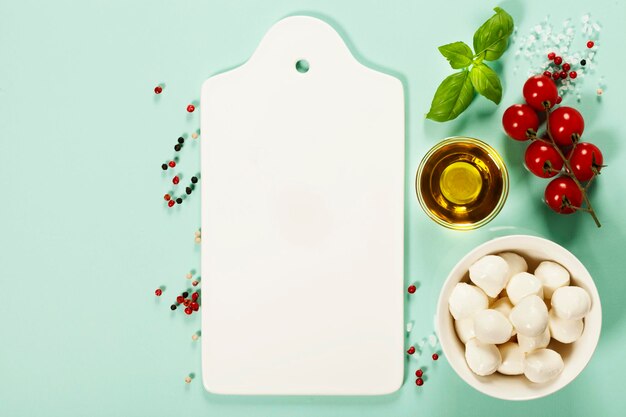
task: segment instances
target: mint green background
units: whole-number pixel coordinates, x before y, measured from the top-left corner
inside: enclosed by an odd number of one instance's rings
[[[624,109],[624,53],[626,3],[614,1],[523,2],[510,0],[500,4],[512,14],[522,34],[550,13],[556,25],[567,16],[577,19],[588,10],[603,23],[600,54],[600,73],[605,75],[609,86],[601,101],[596,100],[593,83],[587,83],[580,108],[587,121],[586,135],[602,148],[609,166],[594,187],[592,197],[604,226],[598,231],[587,215],[561,217],[547,211],[539,199],[545,183],[528,175],[520,164],[523,145],[507,140],[500,130],[502,108],[479,99],[456,121],[440,125],[423,119],[436,85],[451,71],[435,46],[457,40],[471,41],[472,32],[491,14],[491,2],[443,1],[234,1],[67,1],[44,2],[0,0],[0,407],[0,416],[339,416],[433,416],[622,415],[626,402],[622,389],[626,366],[622,349],[626,343],[624,227]],[[417,322],[409,340],[413,343],[432,332],[434,307],[441,284],[454,263],[472,247],[495,236],[521,232],[545,236],[567,247],[584,262],[595,278],[603,303],[604,322],[600,342],[593,360],[577,380],[557,394],[537,401],[513,403],[492,399],[473,390],[455,375],[444,358],[434,364],[429,358],[408,362],[406,384],[394,395],[366,398],[292,398],[222,397],[205,393],[200,380],[200,346],[189,337],[200,326],[199,315],[170,314],[168,301],[185,285],[184,274],[198,265],[199,253],[192,236],[199,224],[199,195],[195,194],[183,206],[168,211],[160,197],[170,188],[158,166],[171,155],[175,137],[198,127],[198,112],[188,116],[184,109],[188,102],[198,99],[201,82],[210,75],[244,63],[270,25],[289,14],[319,15],[338,29],[359,61],[396,75],[405,83],[407,107],[406,172],[406,280],[422,282],[418,292],[407,302],[407,319]],[[426,150],[444,137],[460,134],[482,138],[501,151],[511,172],[511,192],[504,210],[490,225],[473,232],[451,232],[428,220],[416,203],[412,182],[419,160]],[[510,51],[501,62],[505,105],[519,101],[526,68]],[[184,147],[180,166],[188,176],[199,167],[198,143]],[[428,366],[427,382],[420,390],[414,387],[412,375],[417,366]],[[167,82],[165,93],[156,98],[151,89],[159,82]],[[156,299],[152,292],[160,284],[169,286],[162,300]],[[199,376],[188,386],[182,380],[190,371]]]

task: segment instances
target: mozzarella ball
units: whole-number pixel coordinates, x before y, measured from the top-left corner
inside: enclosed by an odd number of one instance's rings
[[[572,343],[579,339],[582,334],[584,326],[582,319],[570,320],[562,319],[555,314],[554,309],[551,309],[549,313],[549,326],[551,337],[562,343]]]
[[[520,301],[513,309],[509,317],[511,322],[519,334],[533,337],[538,336],[546,330],[548,323],[548,310],[543,300],[536,295],[529,295]]]
[[[557,263],[550,261],[542,261],[533,274],[541,281],[543,286],[544,296],[546,299],[550,299],[557,288],[568,286],[570,283],[570,274],[564,267]]]
[[[473,316],[477,312],[488,308],[488,299],[484,292],[476,286],[465,283],[458,283],[453,290],[449,299],[449,309],[454,319],[459,320]]]
[[[508,318],[498,311],[490,309],[479,311],[473,316],[475,337],[483,343],[492,344],[501,344],[506,342],[511,338],[512,330],[512,326]]]
[[[489,296],[495,298],[506,285],[509,272],[509,267],[506,261],[499,256],[493,255],[487,255],[477,261],[469,267],[469,276],[471,281],[479,287]]]
[[[556,289],[553,294],[551,302],[552,307],[555,311],[556,315],[563,319],[572,320],[582,319],[589,311],[591,307],[591,300],[589,294],[582,288],[574,286],[567,286]]]
[[[562,358],[558,353],[550,349],[540,349],[534,351],[527,355],[524,364],[524,374],[531,382],[540,383],[546,382],[558,376],[562,372],[564,365]]]
[[[501,363],[501,358],[499,350],[495,345],[482,343],[478,339],[474,338],[466,342],[465,359],[470,369],[476,374],[480,376],[484,376],[492,374],[497,370]]]
[[[474,323],[472,318],[468,316],[468,318],[457,320],[454,322],[456,333],[459,338],[464,345],[467,341],[474,337],[475,337],[474,328]]]
[[[533,337],[527,336],[520,334],[517,335],[517,340],[521,350],[525,353],[531,352],[537,349],[541,349],[545,348],[549,345],[551,337],[549,327],[546,327],[545,331],[538,336]]]
[[[508,297],[503,297],[499,299],[498,299],[492,304],[491,308],[498,311],[508,318],[513,308],[513,306]]]
[[[498,311],[504,315],[508,319],[513,307],[513,306],[508,297],[504,297],[497,300],[492,304],[491,309]],[[512,327],[512,332],[511,336],[513,336],[517,333],[514,327]]]
[[[512,276],[506,288],[507,295],[514,306],[527,296],[531,295],[535,295],[543,299],[543,290],[541,281],[532,274],[526,272],[522,272]]]
[[[501,364],[497,370],[500,373],[507,375],[518,375],[523,374],[525,355],[524,353],[517,343],[512,342],[508,342],[499,346],[498,347],[501,357]]]
[[[509,279],[514,275],[521,272],[527,272],[528,268],[526,260],[521,256],[515,253],[511,252],[505,252],[497,255],[504,259],[507,263],[509,267]]]

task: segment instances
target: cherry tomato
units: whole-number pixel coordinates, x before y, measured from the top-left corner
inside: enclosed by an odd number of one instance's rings
[[[525,153],[525,164],[528,170],[537,176],[543,178],[549,178],[554,176],[563,168],[563,160],[552,145],[539,141],[533,141],[528,147]]]
[[[545,111],[544,103],[548,102],[548,107],[551,108],[555,105],[558,94],[556,84],[548,77],[544,75],[537,75],[528,79],[523,86],[523,95],[527,103],[533,108],[538,111]]]
[[[578,111],[570,107],[564,106],[556,109],[550,113],[549,117],[550,133],[555,142],[560,146],[569,146],[573,144],[572,134],[577,134],[579,138],[584,130],[584,120],[582,116]]]
[[[572,172],[579,181],[588,181],[594,176],[594,170],[598,173],[601,169],[603,162],[603,156],[599,148],[591,143],[581,142],[576,145],[567,155],[570,161]]]
[[[502,119],[503,128],[507,134],[512,138],[519,141],[524,141],[528,139],[527,132],[531,128],[536,134],[539,124],[539,119],[532,107],[524,104],[516,104],[509,107],[504,113]]]
[[[582,193],[572,178],[565,176],[554,178],[548,185],[545,191],[544,198],[547,205],[553,210],[558,213],[565,214],[570,214],[576,211],[572,206],[577,207],[581,206],[583,198]]]

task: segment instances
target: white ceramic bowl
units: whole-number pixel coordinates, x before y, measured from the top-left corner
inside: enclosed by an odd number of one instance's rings
[[[440,293],[437,307],[436,326],[443,352],[451,366],[462,379],[477,390],[492,397],[508,400],[528,400],[543,397],[553,393],[565,386],[577,377],[589,362],[598,343],[601,327],[601,306],[598,292],[591,276],[581,262],[570,252],[556,243],[538,237],[523,235],[512,235],[489,241],[475,248],[459,261],[449,274]],[[591,310],[584,320],[585,326],[581,338],[572,344],[566,345],[552,340],[550,346],[562,355],[564,362],[564,370],[556,379],[540,384],[532,383],[523,376],[508,376],[497,373],[484,377],[477,376],[467,366],[464,356],[464,346],[457,336],[454,327],[453,319],[448,309],[448,300],[453,289],[458,282],[468,282],[468,270],[470,265],[485,255],[502,253],[506,251],[514,252],[523,256],[528,262],[531,273],[542,260],[556,261],[570,271],[571,284],[584,288],[590,295],[592,302]]]

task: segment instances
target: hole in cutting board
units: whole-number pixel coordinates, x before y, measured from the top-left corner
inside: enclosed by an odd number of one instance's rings
[[[304,59],[301,59],[297,61],[295,65],[296,70],[301,73],[305,73],[309,71],[310,66],[308,61]]]

